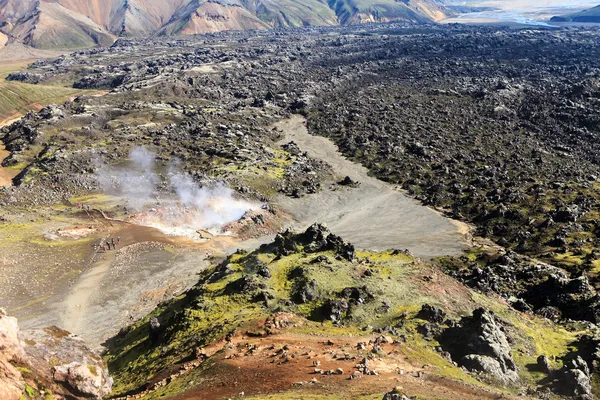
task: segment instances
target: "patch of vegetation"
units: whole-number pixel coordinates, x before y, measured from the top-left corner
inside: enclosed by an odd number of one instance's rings
[[[17,117],[29,111],[38,109],[47,104],[60,104],[72,97],[87,92],[70,88],[51,85],[38,85],[16,82],[9,82],[5,81],[6,76],[13,72],[17,71],[26,65],[22,62],[9,62],[7,63],[0,63],[0,123],[6,120]]]

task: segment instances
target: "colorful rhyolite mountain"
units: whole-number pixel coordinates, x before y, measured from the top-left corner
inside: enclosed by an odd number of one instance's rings
[[[416,22],[429,22],[447,17],[449,12],[438,0],[0,0],[0,46],[9,41],[18,41],[30,46],[45,49],[76,49],[110,44],[118,37],[140,37],[154,35],[172,35],[205,33],[229,30],[264,29],[283,27],[318,26],[402,20]]]

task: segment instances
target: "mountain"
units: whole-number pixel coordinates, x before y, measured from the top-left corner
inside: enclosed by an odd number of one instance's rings
[[[600,5],[590,9],[584,10],[580,12],[572,14],[561,16],[555,16],[550,20],[553,22],[568,22],[591,23],[600,23]]]
[[[170,20],[163,28],[159,30],[158,34],[165,35],[194,34],[230,30],[267,29],[268,25],[242,6],[233,3],[212,1],[193,0],[176,11]]]
[[[19,42],[40,49],[74,49],[110,45],[117,37],[142,37],[154,35],[173,35],[207,33],[229,30],[270,29],[285,27],[320,26],[395,21],[408,21],[421,23],[432,22],[448,16],[451,12],[439,0],[219,0],[0,0],[0,46],[13,42]]]

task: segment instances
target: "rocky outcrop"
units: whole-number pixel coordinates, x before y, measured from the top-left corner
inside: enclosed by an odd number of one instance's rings
[[[391,391],[387,393],[384,395],[382,400],[409,400],[410,398],[405,394],[404,390],[400,387],[396,387]]]
[[[38,330],[20,331],[16,319],[8,316],[0,310],[0,398],[4,400],[19,400],[25,389],[38,393],[49,390],[56,396],[77,399],[100,399],[110,394],[113,382],[101,358],[87,347],[83,340],[74,335],[55,327]],[[27,372],[24,377],[16,366]]]
[[[330,232],[327,227],[321,224],[314,224],[301,234],[295,234],[289,230],[281,234],[277,235],[272,245],[275,253],[283,256],[298,252],[301,246],[303,251],[314,253],[324,251],[333,251],[342,259],[350,261],[354,259],[355,253],[354,246],[336,235]]]
[[[517,310],[525,312],[534,312],[538,315],[553,320],[564,318],[576,320],[583,320],[595,323],[600,322],[600,297],[586,275],[571,278],[560,268],[519,255],[514,252],[510,251],[494,260],[481,260],[488,264],[484,266],[476,264],[459,272],[449,272],[454,276],[472,287],[485,291],[491,291],[504,295]]]
[[[14,399],[19,399],[25,388],[21,373],[17,370],[13,364],[17,363],[24,355],[18,336],[19,330],[16,318],[6,316],[2,310],[0,310],[0,398],[9,400]]]
[[[424,304],[421,309],[417,315],[417,318],[423,319],[431,322],[438,323],[442,323],[446,317],[446,314],[441,308],[427,304]]]
[[[578,355],[576,358],[565,364],[561,370],[557,371],[555,375],[554,386],[555,392],[568,396],[574,397],[581,400],[592,400],[593,396],[590,375],[590,370],[586,362]]]
[[[487,374],[503,384],[515,384],[518,379],[517,368],[511,353],[511,349],[505,334],[493,313],[481,308],[474,311],[472,316],[462,318],[457,326],[446,329],[440,336],[439,342],[444,350],[449,352],[453,360],[466,369],[472,372]]]
[[[109,394],[111,390],[112,382],[105,376],[103,371],[98,371],[95,365],[82,364],[77,362],[74,362],[67,365],[60,365],[53,368],[53,377],[56,382],[62,383],[73,390],[74,393],[83,395],[85,397],[100,399]]]

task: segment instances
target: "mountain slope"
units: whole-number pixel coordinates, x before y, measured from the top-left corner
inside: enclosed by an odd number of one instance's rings
[[[103,27],[87,17],[72,11],[58,3],[41,2],[35,8],[32,13],[17,22],[10,33],[20,39],[29,46],[46,49],[58,48],[63,49],[85,48],[100,45],[110,45],[114,40],[114,36]]]
[[[568,22],[591,23],[600,23],[600,5],[590,9],[584,10],[578,13],[561,16],[556,16],[551,19],[551,21],[556,22]]]
[[[420,23],[431,22],[448,16],[451,12],[444,8],[439,0],[213,0],[0,0],[0,32],[26,45],[42,49],[64,49],[87,48],[100,45],[109,45],[118,37],[144,37],[156,34],[163,35],[195,34],[231,30],[264,29],[287,27],[320,26],[401,20]],[[7,40],[1,37],[0,46]]]
[[[113,8],[108,28],[110,31],[119,36],[132,36],[136,37],[152,35],[161,25],[145,11],[146,10],[134,1],[125,1]]]
[[[312,26],[319,26],[336,25],[338,21],[336,14],[326,3],[318,0],[242,0],[242,5],[248,9],[272,27],[276,28],[283,27]]]
[[[448,15],[448,11],[439,3],[431,0],[411,0],[407,1],[385,0],[328,0],[331,8],[334,9],[342,24],[352,24],[374,22],[384,22],[397,20],[412,21],[410,22],[425,23],[441,19]]]
[[[157,33],[161,35],[195,34],[231,30],[265,29],[269,26],[240,5],[228,2],[194,0],[179,9],[173,16],[169,22]]]

